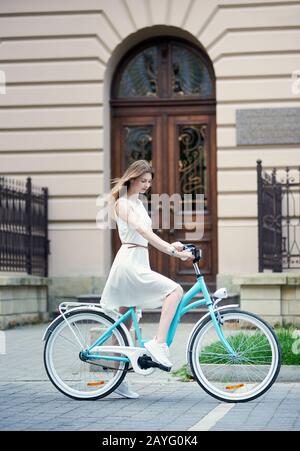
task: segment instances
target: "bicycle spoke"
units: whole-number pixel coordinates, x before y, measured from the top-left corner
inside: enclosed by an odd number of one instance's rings
[[[103,314],[96,314],[92,312],[78,313],[68,316],[68,324],[64,321],[58,324],[47,341],[45,349],[45,363],[51,381],[66,395],[80,399],[86,399],[104,396],[117,384],[121,377],[123,378],[128,368],[128,363],[113,361],[109,362],[110,370],[105,369],[105,364],[98,364],[102,360],[96,361],[85,361],[84,353],[73,334],[75,333],[80,342],[87,348],[112,325],[113,321],[109,319]],[[129,344],[118,329],[114,329],[110,341],[114,339],[114,346],[125,346]]]
[[[214,396],[223,400],[232,400],[236,402],[257,397],[269,386],[274,382],[274,375],[278,367],[278,347],[270,328],[253,315],[237,311],[222,313],[223,323],[221,327],[225,339],[233,350],[233,355],[228,351],[217,335],[212,321],[208,319],[195,335],[191,360],[190,364],[196,376],[196,380]],[[274,349],[277,353],[277,358],[274,358]]]

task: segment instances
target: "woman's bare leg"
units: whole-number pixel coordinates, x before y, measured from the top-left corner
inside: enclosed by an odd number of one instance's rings
[[[132,325],[133,319],[132,321],[132,316],[130,315],[129,317],[124,323],[129,331],[130,331]],[[123,315],[128,311],[130,307],[121,307],[119,308],[119,312],[122,316]]]
[[[133,320],[131,315],[124,323],[130,333],[130,331],[132,324]],[[129,310],[129,307],[121,307],[119,308],[119,312],[122,316],[123,315]],[[117,344],[117,340],[113,334],[112,340],[112,344],[115,345]]]
[[[130,333],[130,331],[132,324],[133,320],[131,315],[124,323]],[[129,307],[121,307],[119,308],[119,312],[122,316],[123,315],[129,310]],[[114,334],[112,337],[112,345],[115,346],[118,344],[118,341]],[[118,369],[118,368],[120,364],[117,362],[116,361],[113,365]],[[114,355],[118,355],[120,354],[116,354]]]
[[[167,296],[162,308],[160,320],[156,337],[157,342],[162,343],[166,342],[166,340],[169,328],[177,309],[179,303],[183,295],[183,289],[179,284],[177,289],[176,289]]]

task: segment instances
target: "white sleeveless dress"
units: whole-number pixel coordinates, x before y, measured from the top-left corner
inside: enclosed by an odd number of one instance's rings
[[[107,280],[101,296],[101,306],[107,309],[117,309],[122,306],[128,307],[135,306],[140,309],[161,307],[166,296],[178,287],[178,283],[151,269],[149,261],[149,253],[148,248],[140,247],[130,247],[130,245],[122,244],[114,260]],[[144,246],[148,246],[148,241],[137,232],[137,231],[116,215],[116,218],[119,236],[122,243],[126,242],[140,244]],[[133,207],[135,215],[139,222],[144,228],[152,230],[152,222],[140,198],[135,200],[130,199],[120,198],[118,202],[128,202]]]

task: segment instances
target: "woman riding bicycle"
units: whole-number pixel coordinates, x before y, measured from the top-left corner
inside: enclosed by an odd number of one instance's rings
[[[114,260],[101,297],[101,306],[108,309],[118,309],[121,314],[125,314],[129,307],[135,306],[142,309],[146,307],[153,308],[162,307],[160,319],[156,336],[151,340],[145,343],[145,347],[149,352],[154,360],[169,368],[173,365],[169,359],[169,351],[166,341],[167,333],[179,303],[183,295],[183,289],[178,283],[151,269],[149,263],[148,242],[160,251],[172,256],[187,260],[195,259],[191,253],[183,250],[183,244],[179,242],[169,243],[163,240],[152,231],[152,222],[142,202],[139,198],[139,193],[144,194],[150,189],[154,173],[150,164],[144,160],[138,160],[131,164],[120,178],[115,180],[115,185],[111,192],[113,203],[113,215],[117,223],[119,236],[122,244]],[[130,390],[128,383],[122,382],[115,392],[126,397],[138,397],[138,395]],[[132,322],[131,316],[126,325],[130,331]]]

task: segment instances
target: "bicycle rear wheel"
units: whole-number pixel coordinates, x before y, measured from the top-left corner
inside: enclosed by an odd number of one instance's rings
[[[44,351],[44,362],[47,373],[51,381],[60,392],[74,399],[83,400],[89,400],[101,398],[108,395],[115,390],[125,377],[129,364],[128,362],[102,360],[98,359],[85,361],[81,358],[81,352],[88,348],[99,337],[110,327],[114,324],[114,320],[101,312],[93,312],[89,311],[69,312],[66,315],[69,325],[62,317],[46,341]],[[105,341],[104,345],[125,346],[129,346],[127,338],[120,326],[113,330],[112,335]],[[116,357],[122,354],[114,353]]]
[[[281,358],[281,352],[278,340],[274,332],[266,322],[252,313],[234,310],[227,310],[220,313],[223,324],[221,328],[226,339],[234,351],[235,355],[230,354],[218,337],[215,327],[210,317],[205,320],[194,333],[191,343],[189,357],[189,363],[192,373],[199,384],[207,393],[220,400],[233,403],[249,401],[259,397],[269,389],[275,381],[280,370]]]

